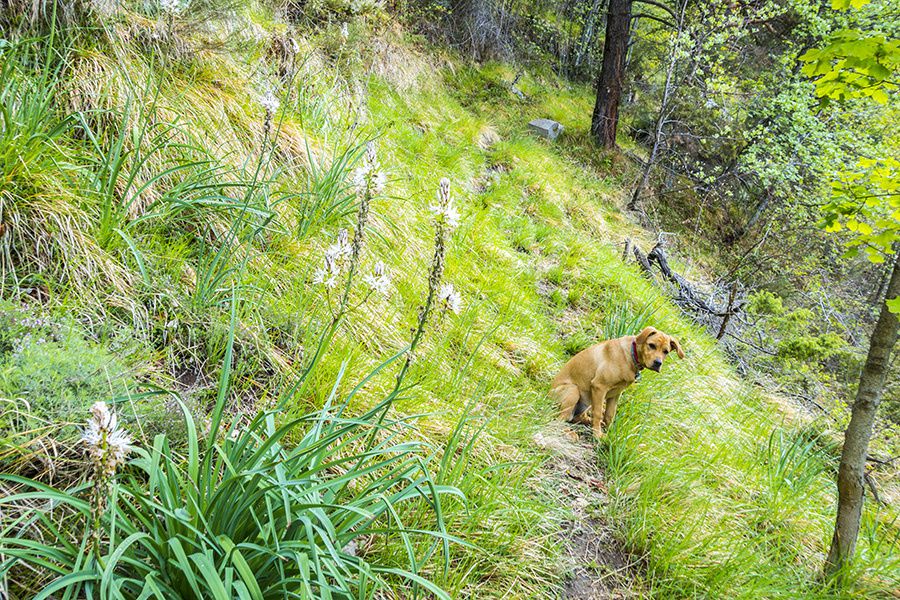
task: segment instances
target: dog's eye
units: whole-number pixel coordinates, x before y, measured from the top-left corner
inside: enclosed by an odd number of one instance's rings
[[[670,352],[669,350],[665,350],[664,353],[666,355]]]
[[[651,343],[652,344],[649,344],[650,349],[654,350],[656,349],[656,345]]]

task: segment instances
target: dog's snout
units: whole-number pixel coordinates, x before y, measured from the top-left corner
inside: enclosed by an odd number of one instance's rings
[[[662,359],[657,359],[652,363],[651,368],[656,371],[659,372],[663,363]]]

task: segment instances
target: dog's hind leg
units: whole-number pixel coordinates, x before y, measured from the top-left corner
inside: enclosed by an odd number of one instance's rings
[[[570,422],[574,415],[581,395],[577,386],[568,382],[567,384],[562,384],[553,389],[552,392],[559,404],[559,418],[564,421]]]

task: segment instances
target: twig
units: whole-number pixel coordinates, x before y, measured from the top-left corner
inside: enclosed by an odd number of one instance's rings
[[[753,343],[743,339],[731,332],[727,332],[726,335],[741,343],[742,343],[758,351],[771,356],[777,356],[777,353],[757,345]]]
[[[892,465],[895,460],[900,457],[900,455],[892,457],[888,459],[881,459],[874,457],[870,455],[866,455],[866,460],[880,465]]]
[[[879,495],[873,478],[872,478],[868,473],[864,475],[864,479],[876,502],[884,506],[890,505],[885,501],[881,499]]]

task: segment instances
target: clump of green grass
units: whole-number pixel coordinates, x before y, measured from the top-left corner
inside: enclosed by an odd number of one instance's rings
[[[0,271],[5,295],[18,288],[41,287],[60,280],[70,287],[83,289],[101,272],[120,281],[127,278],[124,272],[114,267],[99,253],[89,234],[88,216],[81,208],[67,179],[77,176],[66,141],[72,122],[67,116],[59,114],[56,102],[56,85],[61,75],[59,66],[47,63],[47,57],[40,52],[42,45],[25,41],[0,45],[0,104],[3,108],[0,135]]]
[[[455,539],[446,532],[441,511],[441,496],[460,493],[455,488],[437,483],[426,465],[434,460],[434,452],[424,444],[401,439],[411,424],[384,417],[390,398],[354,418],[341,417],[353,395],[342,403],[276,426],[276,413],[262,413],[245,423],[240,417],[220,432],[222,401],[212,417],[212,428],[205,440],[185,407],[187,448],[175,449],[165,435],[156,436],[150,448],[136,448],[137,458],[99,494],[109,494],[109,503],[95,519],[94,502],[83,499],[91,484],[81,484],[62,491],[13,475],[1,475],[7,492],[2,502],[6,516],[0,535],[0,552],[7,559],[1,575],[10,579],[12,593],[38,598],[91,596],[181,598],[372,597],[380,590],[402,584],[420,587],[441,598],[450,597],[417,573],[422,557],[416,555],[414,537],[430,536],[446,547]],[[400,520],[403,503],[416,502],[420,511],[432,510],[436,520],[430,529],[410,529]],[[377,540],[388,543],[395,536],[408,551],[402,559],[369,553],[368,547]],[[30,532],[47,531],[55,541],[33,539]],[[43,509],[45,502],[54,502],[52,514]]]

